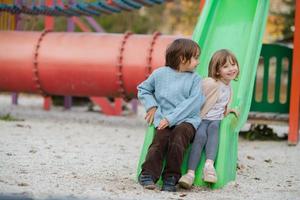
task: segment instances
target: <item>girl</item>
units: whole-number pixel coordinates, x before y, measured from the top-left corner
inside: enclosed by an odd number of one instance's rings
[[[214,161],[216,157],[218,146],[218,138],[220,121],[229,113],[232,112],[238,115],[237,111],[228,108],[232,98],[232,89],[230,83],[232,80],[236,80],[239,73],[239,66],[236,57],[229,50],[223,49],[214,53],[209,64],[209,71],[208,78],[203,79],[203,87],[202,87],[206,100],[200,112],[201,118],[203,119],[196,133],[189,159],[187,174],[181,177],[179,181],[180,186],[187,189],[191,188],[194,181],[195,171],[200,160],[203,147],[205,147],[206,155],[206,161],[203,170],[203,177],[204,181],[214,183],[218,180],[214,166]]]
[[[199,111],[203,103],[204,99],[201,91],[200,82],[200,77],[194,70],[198,63],[198,59],[200,52],[199,46],[193,41],[189,39],[177,39],[167,48],[165,58],[166,62],[166,66],[158,68],[150,75],[148,79],[141,83],[138,87],[138,97],[146,109],[147,113],[145,118],[149,125],[153,123],[156,129],[156,133],[147,153],[146,159],[142,166],[142,171],[139,177],[139,183],[147,189],[155,189],[155,184],[162,173],[163,182],[162,191],[176,191],[176,185],[181,175],[180,168],[183,160],[184,152],[192,140],[200,121]],[[166,156],[166,165],[163,171],[163,161]]]

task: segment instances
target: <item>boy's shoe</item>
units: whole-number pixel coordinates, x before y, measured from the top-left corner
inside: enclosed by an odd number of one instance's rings
[[[141,185],[146,189],[153,190],[157,187],[156,186],[153,180],[152,175],[146,174],[140,174],[139,179],[138,177],[138,181],[140,184]]]
[[[190,189],[191,188],[194,181],[194,177],[192,175],[186,174],[180,178],[178,182],[181,187],[186,189]]]
[[[206,182],[212,183],[216,183],[217,181],[217,177],[215,169],[213,165],[205,165],[203,169],[203,180]]]
[[[163,185],[161,191],[174,192],[176,192],[176,178],[173,176],[169,176],[171,177],[167,177],[163,182]]]

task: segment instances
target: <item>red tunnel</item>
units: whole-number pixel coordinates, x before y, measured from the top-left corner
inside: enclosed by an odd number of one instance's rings
[[[154,68],[164,65],[164,58],[166,46],[178,37],[174,36],[164,36],[157,33],[150,35],[137,35],[128,33],[122,34],[84,33],[44,32],[32,32],[0,31],[0,91],[6,91],[36,93],[55,95],[90,96],[109,96],[113,97],[120,96],[132,96],[136,95],[136,86],[147,77]]]

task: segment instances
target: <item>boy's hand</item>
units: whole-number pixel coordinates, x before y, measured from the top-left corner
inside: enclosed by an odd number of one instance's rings
[[[153,107],[149,109],[145,117],[145,119],[150,126],[153,122],[155,113],[157,109],[157,107]]]
[[[160,130],[161,130],[169,126],[169,124],[168,120],[164,118],[165,119],[161,120],[159,124],[157,129]]]

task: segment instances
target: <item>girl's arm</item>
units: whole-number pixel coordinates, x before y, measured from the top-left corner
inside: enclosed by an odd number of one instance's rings
[[[194,79],[189,98],[188,98],[182,102],[177,106],[176,107],[172,113],[164,117],[168,120],[170,127],[175,125],[178,122],[183,120],[188,117],[192,114],[197,115],[199,115],[200,111],[200,109],[203,103],[205,98],[202,93],[201,86],[201,80],[199,76],[195,76],[197,77]]]
[[[238,109],[234,109],[229,107],[231,104],[233,96],[233,90],[231,87],[230,90],[231,88],[230,93],[230,98],[228,103],[225,108],[225,111],[224,116],[226,117],[229,113],[233,113],[237,118],[239,117],[239,113]]]

